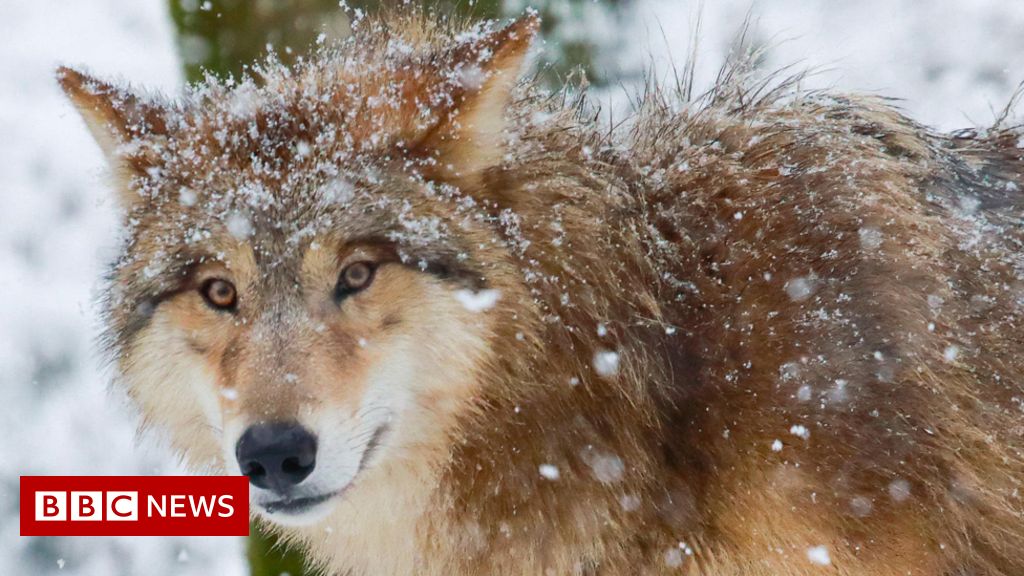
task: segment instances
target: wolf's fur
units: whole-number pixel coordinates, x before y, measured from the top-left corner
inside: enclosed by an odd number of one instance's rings
[[[354,40],[292,70],[265,66],[260,81],[231,86],[211,82],[170,105],[64,70],[60,80],[110,154],[126,213],[129,241],[114,271],[108,304],[109,338],[129,390],[151,423],[168,428],[176,445],[194,464],[238,473],[231,449],[244,424],[296,417],[318,433],[328,469],[311,483],[345,490],[327,516],[282,529],[333,574],[383,574],[1024,574],[1024,256],[1024,164],[1016,130],[999,126],[983,133],[932,134],[879,99],[760,89],[731,67],[711,93],[693,102],[652,89],[628,123],[609,133],[575,106],[524,85],[508,96],[536,24],[530,17],[504,30],[453,30],[409,17],[364,24]],[[341,266],[355,257],[383,262],[371,288],[338,306],[328,296]],[[239,309],[233,316],[207,310],[193,287],[217,275],[238,285]],[[482,296],[499,298],[492,307],[464,304]],[[374,431],[385,430],[378,450],[366,448]]]

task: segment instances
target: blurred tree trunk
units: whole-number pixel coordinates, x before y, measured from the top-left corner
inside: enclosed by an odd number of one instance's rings
[[[286,63],[305,51],[322,31],[333,38],[347,34],[348,22],[343,11],[339,9],[337,0],[170,0],[170,12],[178,33],[178,44],[188,80],[193,82],[201,79],[205,70],[218,77],[239,76],[244,68],[264,55],[270,46]]]

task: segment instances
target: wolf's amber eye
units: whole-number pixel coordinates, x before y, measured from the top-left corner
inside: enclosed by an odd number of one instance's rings
[[[237,304],[237,292],[235,287],[231,282],[218,278],[205,281],[200,290],[203,297],[207,304],[217,310],[233,310]]]
[[[345,267],[341,272],[335,294],[336,298],[340,299],[366,288],[372,282],[375,269],[373,264],[368,262],[356,262]]]

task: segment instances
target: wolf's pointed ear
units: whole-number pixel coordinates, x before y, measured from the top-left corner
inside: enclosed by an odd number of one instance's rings
[[[456,47],[440,63],[441,69],[433,71],[441,76],[442,86],[451,93],[445,95],[439,121],[416,146],[417,150],[435,158],[438,162],[428,171],[430,176],[464,183],[475,181],[483,170],[500,163],[503,156],[507,109],[532,41],[539,27],[539,16],[528,14],[504,28],[483,35]]]
[[[91,133],[106,157],[111,169],[119,180],[127,179],[135,175],[145,175],[147,170],[155,165],[156,160],[151,153],[141,150],[139,144],[161,141],[167,135],[166,110],[158,104],[149,101],[126,90],[66,67],[60,67],[57,71],[57,79],[64,91],[81,115]],[[122,203],[126,206],[138,196],[122,185]]]

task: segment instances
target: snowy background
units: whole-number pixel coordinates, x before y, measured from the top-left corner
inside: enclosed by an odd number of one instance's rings
[[[246,573],[242,540],[223,538],[23,538],[18,536],[18,476],[24,474],[168,474],[179,471],[175,458],[154,438],[136,436],[133,412],[119,392],[108,390],[109,375],[96,353],[98,280],[116,242],[115,205],[103,187],[101,155],[53,81],[53,69],[58,63],[83,64],[98,74],[121,78],[148,88],[174,92],[182,81],[165,0],[3,0],[0,4],[0,476],[0,574],[183,574],[231,576]],[[827,0],[713,0],[702,7],[690,0],[633,0],[616,15],[590,4],[547,42],[591,37],[598,46],[595,70],[614,80],[611,97],[638,80],[652,58],[660,75],[685,62],[698,14],[702,16],[697,77],[707,85],[728,53],[744,18],[751,13],[754,42],[773,46],[765,61],[766,70],[792,64],[823,70],[806,84],[902,97],[902,106],[916,119],[945,130],[990,123],[1024,77],[1024,3],[1001,0],[861,0],[852,3]],[[524,0],[508,0],[513,12]]]

